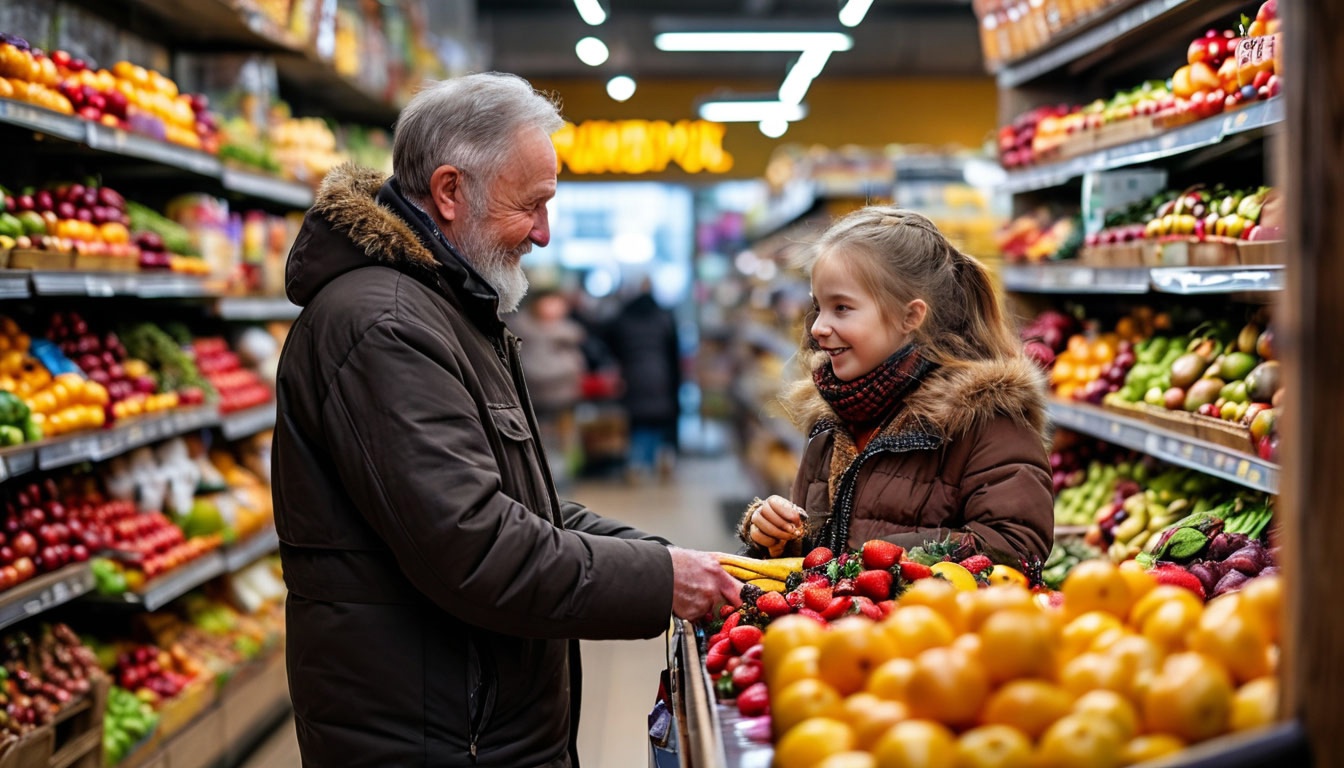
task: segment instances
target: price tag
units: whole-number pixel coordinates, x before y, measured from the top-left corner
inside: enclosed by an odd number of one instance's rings
[[[1247,475],[1250,468],[1250,463],[1246,460],[1241,460],[1238,465],[1235,473],[1237,478],[1243,480],[1247,479]]]
[[[1262,472],[1259,469],[1253,468],[1249,472],[1247,478],[1251,483],[1261,483],[1263,476]]]
[[[1145,453],[1154,454],[1158,453],[1161,448],[1161,440],[1155,435],[1149,434],[1145,436],[1143,449]]]
[[[1113,421],[1109,423],[1109,430],[1110,435],[1118,437],[1122,432],[1122,428],[1119,422]]]
[[[128,429],[126,434],[128,443],[141,444],[145,441],[145,428],[141,425],[137,424]]]
[[[1194,453],[1194,449],[1192,445],[1187,443],[1187,444],[1182,445],[1181,451],[1181,455],[1187,460],[1192,458]]]
[[[85,277],[85,291],[88,296],[97,297],[110,297],[115,295],[115,287],[110,279],[102,277],[90,275]]]
[[[71,591],[69,585],[63,581],[59,581],[51,587],[50,603],[62,603],[68,601],[71,597]]]
[[[1260,67],[1272,63],[1275,58],[1279,44],[1279,34],[1242,38],[1236,49],[1236,60],[1238,70],[1255,67]]]

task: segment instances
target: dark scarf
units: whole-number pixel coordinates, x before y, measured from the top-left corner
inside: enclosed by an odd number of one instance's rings
[[[851,381],[842,381],[837,378],[829,361],[813,371],[813,380],[821,396],[850,428],[862,430],[879,426],[900,408],[906,394],[916,388],[922,379],[934,366],[920,355],[914,344],[907,344],[873,370]]]

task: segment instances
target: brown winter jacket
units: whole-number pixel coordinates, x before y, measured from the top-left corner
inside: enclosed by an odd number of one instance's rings
[[[818,393],[799,414],[811,433],[790,498],[809,513],[807,537],[790,545],[788,554],[799,554],[818,544],[817,537],[832,512],[849,515],[848,546],[856,549],[869,539],[887,539],[908,548],[936,539],[971,536],[979,547],[997,561],[1019,565],[1023,559],[1045,561],[1053,542],[1053,501],[1043,432],[1046,420],[1042,375],[1028,360],[1021,358],[1005,363],[970,363],[956,369],[935,369],[906,399],[904,409],[856,454],[854,441]],[[748,545],[750,513],[742,519],[741,536]],[[748,551],[760,557],[765,553],[752,545]]]
[[[284,346],[277,383],[278,415],[273,452],[275,514],[287,587],[287,663],[301,752],[306,766],[480,766],[561,768],[578,765],[574,750],[580,683],[576,639],[650,638],[666,630],[671,613],[672,567],[665,545],[556,497],[521,374],[517,339],[498,321],[496,293],[450,251],[430,222],[377,173],[344,165],[328,175],[301,229],[287,266],[288,297],[304,307]]]

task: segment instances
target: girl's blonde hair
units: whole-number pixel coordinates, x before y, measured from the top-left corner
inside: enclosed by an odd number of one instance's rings
[[[900,319],[887,311],[919,298],[927,303],[927,316],[911,338],[925,359],[949,369],[974,361],[1007,360],[1021,355],[1021,346],[1010,327],[987,270],[978,260],[957,250],[926,216],[891,206],[870,206],[845,216],[827,229],[798,265],[809,273],[821,259],[839,259],[878,302],[885,320],[895,323]],[[809,375],[790,390],[785,399],[791,411],[811,392],[811,373],[827,359],[815,349],[810,330],[816,313],[808,313],[803,331],[803,352],[799,355]]]

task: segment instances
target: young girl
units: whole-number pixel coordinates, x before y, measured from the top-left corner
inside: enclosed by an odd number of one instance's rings
[[[926,217],[893,207],[868,207],[839,220],[822,237],[804,267],[810,271],[814,308],[809,317],[802,358],[812,374],[784,395],[791,416],[811,434],[788,500],[774,495],[749,509],[739,533],[753,555],[803,554],[820,545],[838,553],[880,537],[908,548],[949,538],[971,544],[994,560],[1020,567],[1023,561],[1045,560],[1053,541],[1053,504],[1043,430],[1045,423],[1043,376],[1020,352],[983,265],[954,248]]]

